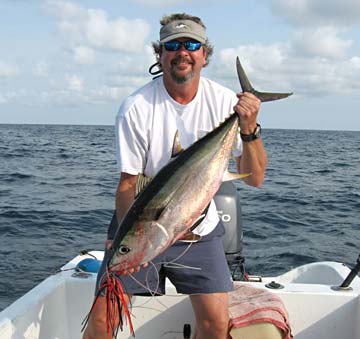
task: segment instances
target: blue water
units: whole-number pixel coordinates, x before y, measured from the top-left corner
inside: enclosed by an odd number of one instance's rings
[[[0,310],[5,307],[59,268],[63,264],[84,249],[103,249],[106,231],[114,205],[114,196],[118,178],[115,161],[113,127],[109,126],[4,125],[0,126]],[[270,159],[264,185],[258,189],[238,184],[242,199],[244,223],[244,252],[247,270],[253,274],[279,274],[292,267],[319,260],[334,260],[353,265],[359,255],[360,237],[360,132],[309,131],[299,130],[265,130],[262,135]]]

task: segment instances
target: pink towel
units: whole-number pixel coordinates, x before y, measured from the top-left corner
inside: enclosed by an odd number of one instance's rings
[[[253,287],[253,286],[247,283],[243,283],[235,282],[235,287],[234,291],[229,293],[229,304],[230,328],[238,328],[252,324],[263,322],[268,322],[273,324],[279,328],[285,335],[285,339],[289,339],[293,338],[288,318],[288,314],[282,301],[277,295],[267,290]]]

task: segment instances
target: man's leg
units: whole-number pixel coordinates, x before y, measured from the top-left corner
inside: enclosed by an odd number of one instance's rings
[[[110,329],[108,333],[106,316],[107,314],[106,310],[107,304],[105,296],[99,296],[95,306],[91,312],[89,318],[88,323],[83,335],[83,339],[112,339],[113,337]],[[119,322],[118,314],[115,314],[115,321],[114,325],[117,326]],[[127,305],[129,303],[130,296],[126,295]]]
[[[124,275],[122,276],[117,276],[126,294],[127,303],[129,304],[132,295],[151,295],[149,289],[152,293],[165,294],[165,277],[162,271],[156,271],[153,266],[141,268],[139,272],[132,274],[132,277]],[[106,297],[104,296],[105,290],[100,295],[95,306],[91,312],[87,326],[82,339],[111,339],[112,337],[111,333],[107,333],[107,321],[106,317],[107,313],[107,306]],[[102,279],[106,271],[106,264],[108,261],[111,254],[110,251],[106,250],[103,263],[98,273],[96,285],[96,294],[97,294],[102,284]],[[163,261],[162,254],[152,261],[156,264],[156,260]],[[115,325],[117,325],[119,321],[118,314],[116,314]],[[149,290],[143,286],[148,286]],[[137,282],[141,282],[141,285]]]
[[[190,295],[190,299],[193,307],[197,324],[196,339],[227,339],[228,337],[229,316],[228,311],[228,297],[227,293],[211,293],[209,294],[202,294]]]
[[[195,314],[198,329],[196,339],[226,339],[227,335],[229,322],[228,307],[228,297],[226,293],[233,290],[233,284],[223,247],[221,237],[224,233],[224,227],[220,222],[214,230],[199,241],[193,244],[188,248],[189,245],[180,241],[174,244],[169,252],[168,262],[172,262],[176,259],[176,263],[183,265],[188,268],[176,268],[172,269],[170,265],[166,267],[166,275],[173,283],[179,293],[188,294],[190,298]]]

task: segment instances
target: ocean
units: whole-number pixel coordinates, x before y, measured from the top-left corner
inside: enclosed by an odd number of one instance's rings
[[[114,196],[119,177],[115,161],[114,130],[112,126],[20,125],[0,125],[0,310],[4,308],[62,266],[66,262],[85,249],[102,250],[108,225],[114,208]],[[261,188],[252,188],[240,182],[236,184],[241,197],[244,235],[243,254],[246,259],[246,269],[252,274],[274,275],[282,273],[293,267],[319,260],[341,261],[353,267],[360,251],[360,132],[264,129],[263,138],[269,159],[265,182]]]

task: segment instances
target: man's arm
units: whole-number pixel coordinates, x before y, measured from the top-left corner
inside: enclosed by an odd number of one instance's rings
[[[135,198],[135,190],[137,179],[137,175],[133,175],[123,172],[122,172],[116,192],[116,200],[115,202],[117,219],[119,224],[128,210],[132,204]]]
[[[240,173],[252,173],[252,175],[243,179],[246,184],[253,186],[258,187],[262,184],[264,179],[267,162],[267,156],[264,148],[261,139],[257,139],[250,142],[243,142],[243,152],[241,156],[236,158],[237,171]]]
[[[236,158],[237,169],[239,173],[252,173],[252,175],[243,180],[249,185],[257,187],[262,184],[265,176],[265,172],[267,164],[267,156],[261,139],[257,139],[247,142],[243,142],[243,151],[241,156]],[[257,117],[261,103],[259,99],[252,94],[245,92],[237,95],[239,100],[233,109],[238,113],[240,120],[240,129],[243,134],[249,134],[253,133],[257,125]]]

